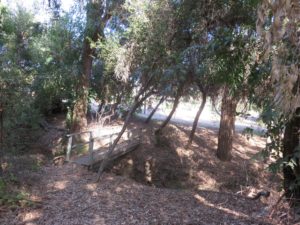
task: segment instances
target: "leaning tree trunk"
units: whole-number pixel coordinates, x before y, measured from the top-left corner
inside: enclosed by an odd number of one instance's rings
[[[198,84],[200,90],[202,94],[202,101],[195,118],[193,124],[191,132],[189,136],[189,139],[187,144],[186,147],[187,149],[190,146],[193,140],[196,129],[198,124],[199,118],[205,106],[206,102],[206,93],[204,89],[200,83],[199,86]]]
[[[101,164],[98,171],[98,176],[97,181],[99,181],[101,177],[103,171],[107,164],[110,157],[113,152],[113,151],[121,138],[126,129],[133,114],[136,110],[143,102],[146,99],[151,95],[152,95],[152,92],[150,92],[145,95],[144,95],[139,101],[137,97],[133,105],[127,115],[123,126],[117,137],[114,141],[109,149],[105,158]],[[140,96],[139,94],[138,96]]]
[[[153,94],[153,91],[150,91],[141,98],[140,97],[148,88],[150,84],[154,77],[153,75],[152,75],[147,82],[144,87],[140,89],[140,90],[134,99],[134,103],[130,109],[130,110],[127,115],[123,126],[121,130],[116,138],[113,142],[108,151],[105,158],[101,164],[98,170],[98,176],[97,181],[99,181],[103,172],[103,171],[107,164],[110,157],[118,143],[126,129],[133,114],[136,110],[143,102],[146,99]]]
[[[177,94],[176,94],[172,110],[171,111],[166,119],[159,128],[155,131],[155,135],[156,135],[160,134],[163,128],[168,124],[176,110],[179,104],[180,96],[181,98],[184,88],[184,83],[180,85],[177,91]]]
[[[299,152],[297,148],[299,145],[300,118],[299,115],[295,114],[293,118],[286,124],[283,141],[283,157],[286,161],[283,167],[283,171],[284,181],[283,186],[285,191],[285,195],[287,199],[288,199],[292,206],[299,206],[300,200],[300,186],[295,184],[299,181],[300,177],[300,172],[299,157],[295,154]],[[287,163],[294,157],[294,166],[290,166],[292,165]],[[296,110],[300,112],[300,109]]]
[[[232,148],[235,129],[235,117],[236,113],[237,101],[235,98],[230,95],[228,87],[225,87],[225,88],[222,101],[221,112],[221,117],[219,130],[218,139],[217,157],[221,160],[224,161],[230,161],[231,159],[231,152]]]
[[[156,106],[152,111],[148,117],[145,121],[146,124],[150,122],[153,116],[159,107],[164,101],[166,97],[164,95],[160,100]]]

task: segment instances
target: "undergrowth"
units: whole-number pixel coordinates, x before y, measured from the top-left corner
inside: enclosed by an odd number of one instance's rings
[[[12,192],[12,186],[11,182],[14,182],[14,180],[7,180],[9,179],[0,178],[0,207],[3,208],[10,209],[14,209],[20,207],[29,207],[34,205],[34,202],[29,199],[29,194],[24,191],[20,191],[14,190]]]

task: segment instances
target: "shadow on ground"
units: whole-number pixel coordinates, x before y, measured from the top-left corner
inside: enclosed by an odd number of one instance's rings
[[[130,125],[131,128],[142,127],[146,128],[147,132],[144,136],[143,143],[138,149],[113,162],[108,169],[118,175],[128,176],[138,182],[159,187],[187,189],[224,191],[231,192],[236,192],[246,187],[252,187],[258,189],[264,187],[271,175],[265,171],[265,166],[263,162],[253,158],[264,146],[264,139],[256,135],[250,140],[240,134],[236,134],[234,141],[233,158],[231,162],[221,162],[216,158],[217,136],[217,131],[204,128],[198,128],[195,135],[194,141],[189,149],[185,149],[185,144],[187,143],[190,127],[172,124],[165,128],[161,136],[155,136],[153,131],[158,124],[144,125],[142,121],[138,120]]]
[[[127,178],[105,173],[99,183],[94,183],[96,175],[82,168],[70,164],[60,167],[45,167],[43,171],[44,175],[38,194],[42,200],[40,208],[26,210],[19,212],[17,216],[13,218],[6,217],[6,219],[11,219],[8,224],[42,224],[46,225],[59,224],[114,224],[246,224],[269,224],[265,218],[259,216],[261,212],[263,205],[259,202],[252,201],[239,196],[211,191],[198,191],[196,192],[171,189],[164,189],[151,187],[139,184]],[[3,219],[2,222],[8,222]]]

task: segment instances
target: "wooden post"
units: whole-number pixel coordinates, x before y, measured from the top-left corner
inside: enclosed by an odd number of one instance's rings
[[[112,146],[112,138],[114,134],[111,134],[110,136],[109,149],[109,151]]]
[[[143,128],[139,128],[141,129],[138,131],[140,131],[138,135],[138,140],[140,144],[142,142],[142,138],[144,130]]]
[[[72,142],[73,136],[69,136],[67,148],[66,160],[69,161],[70,161],[70,156],[72,148]]]
[[[93,166],[93,151],[94,141],[93,137],[92,132],[90,132],[89,143],[89,153],[91,165],[91,170]]]
[[[113,141],[112,143],[112,136],[115,134],[113,134],[111,135],[110,136],[109,149],[107,154],[105,154],[104,159],[103,159],[99,168],[98,173],[102,174],[102,172],[103,172],[108,161],[110,156],[109,152],[111,151]],[[99,178],[96,180],[99,181]]]

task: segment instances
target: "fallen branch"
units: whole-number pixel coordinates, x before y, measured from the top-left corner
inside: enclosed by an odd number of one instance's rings
[[[277,201],[272,207],[272,210],[269,216],[271,219],[273,216],[273,215],[277,209],[277,208],[279,204],[282,200],[285,195],[285,193],[283,193]]]

